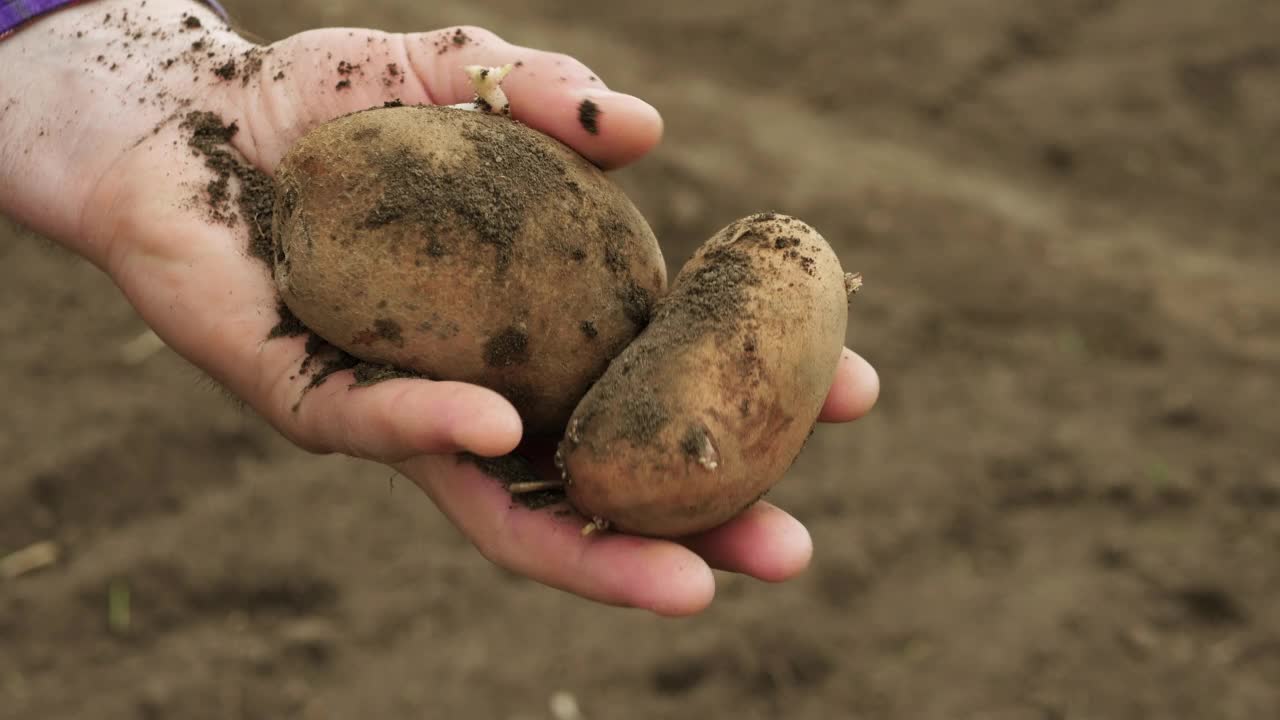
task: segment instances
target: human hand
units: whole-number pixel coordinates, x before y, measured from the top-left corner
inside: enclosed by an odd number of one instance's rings
[[[300,134],[337,115],[398,99],[407,104],[463,102],[472,94],[463,66],[522,63],[504,82],[516,118],[563,141],[604,168],[624,166],[653,148],[662,133],[657,111],[634,97],[610,92],[587,68],[569,57],[512,46],[475,27],[407,36],[341,28],[304,33],[260,50],[228,29],[201,5],[187,0],[102,0],[60,11],[0,44],[0,64],[24,68],[24,81],[0,87],[0,207],[21,221],[74,249],[108,273],[142,317],[169,346],[214,378],[300,447],[318,453],[337,452],[386,463],[413,479],[489,560],[541,582],[605,603],[644,607],[666,615],[694,613],[709,604],[714,586],[710,566],[780,581],[804,569],[812,548],[801,524],[763,501],[724,527],[678,544],[612,534],[582,538],[582,520],[514,507],[502,487],[456,453],[496,456],[509,452],[521,441],[521,422],[509,403],[492,390],[460,383],[402,379],[350,390],[350,372],[337,374],[302,396],[310,377],[298,371],[306,352],[302,338],[265,339],[278,320],[269,270],[247,252],[248,226],[211,223],[207,206],[192,200],[207,192],[211,172],[190,149],[180,119],[190,111],[209,111],[240,128],[230,141],[244,163],[269,173]],[[823,412],[824,421],[850,421],[869,410],[879,389],[874,370],[847,352]],[[600,134],[587,133],[578,122],[578,104],[589,96],[602,110]]]

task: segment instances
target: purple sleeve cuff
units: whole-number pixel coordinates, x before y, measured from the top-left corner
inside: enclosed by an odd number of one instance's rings
[[[11,33],[27,22],[55,10],[72,5],[80,4],[81,0],[0,0],[0,39]],[[225,21],[229,21],[229,16],[223,7],[215,0],[202,0],[209,6]]]

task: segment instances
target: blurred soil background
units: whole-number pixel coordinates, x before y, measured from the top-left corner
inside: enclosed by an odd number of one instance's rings
[[[770,497],[810,524],[818,549],[810,572],[779,587],[724,575],[713,609],[678,622],[593,605],[504,573],[485,562],[412,486],[369,464],[304,455],[235,407],[168,351],[131,364],[118,351],[145,329],[108,280],[90,267],[8,227],[0,239],[0,555],[49,539],[64,548],[57,567],[0,584],[0,718],[550,718],[553,692],[572,692],[586,718],[814,718],[1058,720],[1073,718],[1260,718],[1280,716],[1280,53],[1280,4],[1267,0],[1168,2],[1164,0],[832,0],[616,3],[575,0],[300,0],[283,4],[228,1],[240,21],[269,40],[328,24],[422,31],[463,23],[485,26],[516,43],[575,54],[612,86],[648,98],[666,116],[666,140],[655,154],[617,175],[652,223],[675,270],[712,231],[759,209],[794,213],[818,227],[867,285],[852,307],[849,343],[881,370],[884,390],[874,415],[851,426],[821,428],[791,475]],[[112,632],[108,600],[129,591],[129,632]]]

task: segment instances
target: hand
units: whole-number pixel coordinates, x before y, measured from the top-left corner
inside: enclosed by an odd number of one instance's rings
[[[339,373],[298,401],[309,378],[298,370],[305,353],[301,338],[265,339],[278,320],[274,291],[267,267],[247,254],[247,227],[213,223],[197,199],[212,177],[202,160],[190,151],[179,121],[190,110],[209,110],[240,129],[231,142],[244,161],[269,173],[300,134],[337,115],[398,99],[407,104],[464,102],[472,96],[464,65],[522,63],[504,82],[516,118],[569,144],[602,167],[616,168],[639,158],[658,142],[662,128],[658,112],[637,98],[609,91],[583,64],[565,56],[513,46],[476,27],[407,35],[340,29],[307,32],[265,48],[260,68],[245,60],[253,45],[229,30],[204,6],[187,0],[152,0],[145,6],[124,0],[104,0],[60,11],[0,43],[0,65],[23,68],[25,84],[0,87],[0,209],[81,254],[109,274],[143,318],[170,347],[210,375],[302,448],[317,453],[338,452],[389,464],[415,481],[489,560],[541,582],[602,602],[679,615],[703,610],[713,596],[712,566],[778,582],[803,570],[812,552],[808,533],[796,520],[763,501],[724,527],[678,544],[613,534],[581,537],[582,519],[514,508],[503,488],[455,453],[495,456],[511,452],[521,440],[521,420],[507,401],[491,390],[460,383],[402,379],[350,391],[351,373]],[[853,420],[871,409],[879,388],[870,365],[847,350],[822,416],[827,423]],[[588,134],[577,122],[577,106],[589,96],[607,118],[599,135]],[[230,79],[213,73],[229,59],[239,60]],[[360,67],[340,74],[340,61]]]

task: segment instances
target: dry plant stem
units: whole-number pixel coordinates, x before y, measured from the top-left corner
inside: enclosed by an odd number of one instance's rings
[[[535,481],[515,482],[507,485],[508,492],[512,494],[524,494],[549,490],[563,489],[567,485],[562,481],[548,480],[546,481]]]
[[[7,555],[0,558],[0,578],[12,580],[33,572],[55,565],[61,556],[61,549],[57,544],[51,541],[41,541]]]

